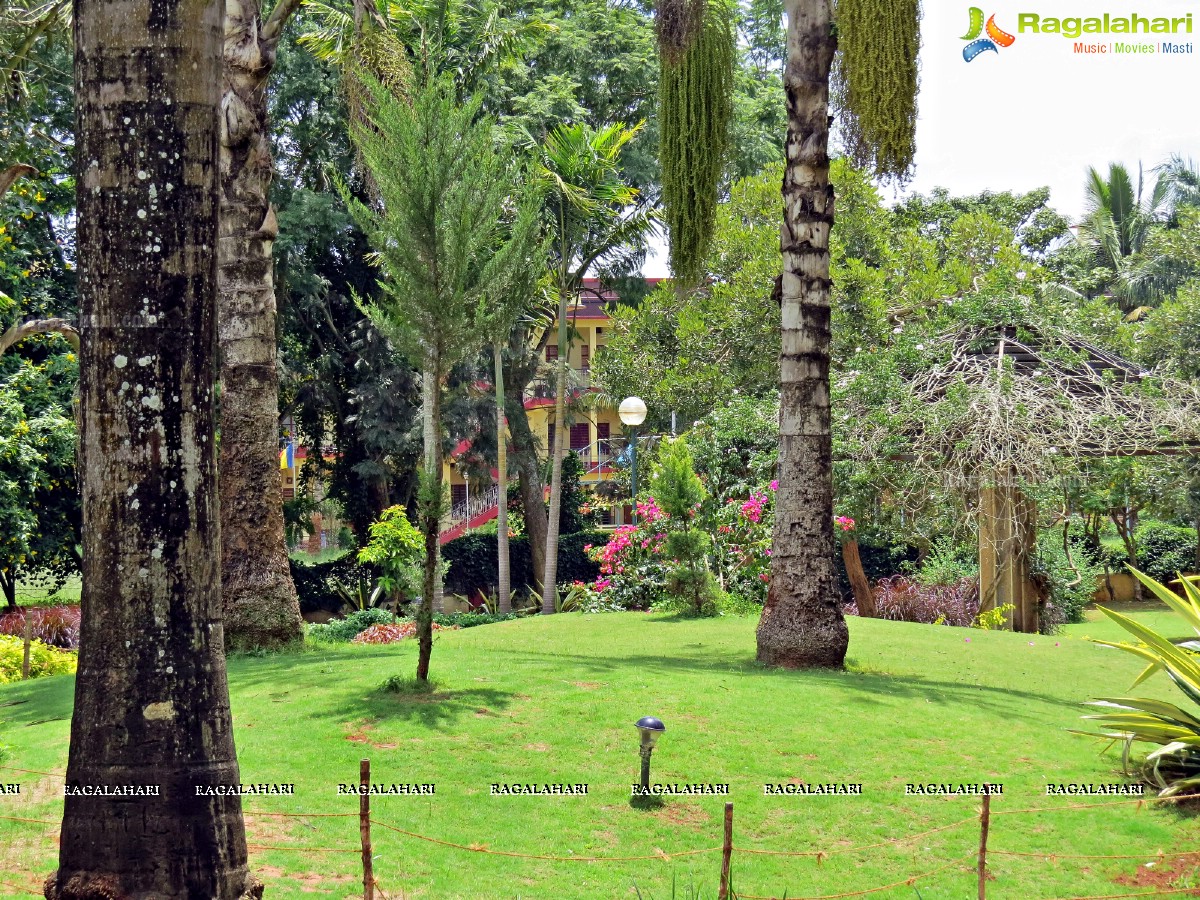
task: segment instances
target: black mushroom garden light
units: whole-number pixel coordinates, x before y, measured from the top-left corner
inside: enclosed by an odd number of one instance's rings
[[[652,716],[645,716],[638,720],[636,724],[640,734],[640,749],[641,761],[640,784],[641,791],[645,793],[649,791],[650,758],[659,736],[665,731],[665,726],[661,720]]]

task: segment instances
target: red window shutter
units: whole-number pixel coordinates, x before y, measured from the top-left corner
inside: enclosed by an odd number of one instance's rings
[[[589,426],[586,422],[584,423],[572,425],[570,429],[570,445],[571,449],[582,449],[588,447],[590,442]]]
[[[547,345],[545,349],[545,357],[547,361],[556,360],[558,359],[558,344]]]
[[[581,344],[581,368],[589,368],[590,358],[590,345],[586,344]]]
[[[597,423],[598,438],[603,440],[610,437],[610,423],[605,422]]]
[[[547,453],[552,453],[555,446],[556,426],[552,423],[548,425],[547,448]]]

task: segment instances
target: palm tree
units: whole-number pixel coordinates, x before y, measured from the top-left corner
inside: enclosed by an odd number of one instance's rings
[[[1086,191],[1087,206],[1084,220],[1080,223],[1078,235],[1081,242],[1092,250],[1097,264],[1113,271],[1112,295],[1121,309],[1127,313],[1150,298],[1143,282],[1131,278],[1130,258],[1141,251],[1153,230],[1166,220],[1170,192],[1167,181],[1159,178],[1148,192],[1139,163],[1136,184],[1125,167],[1118,163],[1111,163],[1106,177],[1093,167],[1088,168]]]
[[[80,647],[57,872],[46,881],[45,897],[199,897],[233,900],[263,890],[249,874],[222,642],[214,394],[218,190],[217,135],[221,63],[221,4],[215,0],[133,0],[117,5],[97,0],[77,0],[75,8],[76,151],[80,160],[77,196],[82,331],[80,464],[83,501],[83,597]],[[70,787],[156,786],[156,794],[119,798],[72,794]],[[196,787],[224,787],[216,796],[198,796]],[[121,141],[113,140],[113,123],[123,121]]]
[[[829,402],[830,324],[829,233],[833,223],[833,191],[829,181],[828,132],[829,74],[836,46],[830,4],[808,0],[787,0],[788,54],[783,78],[788,104],[787,164],[783,185],[784,217],[782,239],[783,272],[781,282],[781,393],[779,473],[769,592],[757,631],[757,659],[765,664],[793,668],[843,665],[849,636],[841,610],[834,563],[831,420]]]
[[[1164,164],[1156,168],[1160,182],[1164,182],[1167,187],[1172,215],[1181,207],[1200,207],[1200,167],[1190,158],[1185,160],[1182,156],[1175,154]]]
[[[620,153],[641,128],[617,123],[598,130],[584,124],[556,127],[544,140],[541,150],[540,173],[546,185],[547,215],[550,222],[551,279],[558,296],[558,356],[555,397],[555,441],[552,453],[550,504],[547,527],[542,613],[552,615],[557,604],[557,555],[561,509],[562,463],[569,438],[569,429],[565,427],[570,349],[567,312],[576,305],[584,276],[592,268],[625,271],[641,266],[648,238],[657,226],[657,215],[646,206],[637,189],[627,184],[622,177]]]
[[[438,542],[443,503],[441,392],[452,367],[482,347],[479,327],[492,298],[508,295],[526,267],[539,221],[534,203],[520,201],[511,154],[494,143],[494,122],[479,115],[480,101],[456,102],[454,84],[446,77],[429,80],[414,96],[410,107],[369,76],[364,81],[376,104],[367,123],[354,128],[353,137],[376,183],[382,211],[352,199],[341,189],[353,215],[370,238],[384,274],[381,299],[363,307],[372,322],[421,368],[424,457],[420,510],[426,553],[422,603],[417,617],[419,648],[417,679],[427,680],[432,643],[432,616],[441,585]]]
[[[486,311],[481,311],[480,330],[490,341],[493,360],[496,431],[497,486],[498,608],[501,613],[511,612],[511,575],[507,513],[508,495],[508,472],[505,377],[503,348],[508,344],[519,321],[530,318],[545,305],[545,289],[538,287],[539,276],[545,270],[546,247],[541,245],[529,249],[526,264],[519,269],[517,276],[507,286],[497,285]]]
[[[220,349],[221,416],[220,471],[223,606],[226,642],[233,648],[276,648],[301,641],[302,621],[285,542],[279,463],[279,379],[276,364],[276,305],[272,248],[278,229],[268,194],[275,169],[267,119],[267,84],[285,25],[299,6],[300,0],[277,0],[269,15],[264,15],[262,0],[226,0],[220,148],[221,200],[220,204],[218,338]]]

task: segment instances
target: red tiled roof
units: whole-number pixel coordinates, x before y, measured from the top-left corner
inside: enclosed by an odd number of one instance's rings
[[[601,285],[600,278],[584,278],[581,289],[579,305],[572,310],[573,317],[577,319],[592,320],[605,320],[609,318],[606,309],[607,304],[615,302],[619,299],[617,294],[610,289]],[[663,279],[659,278],[645,278],[648,287],[653,287]]]

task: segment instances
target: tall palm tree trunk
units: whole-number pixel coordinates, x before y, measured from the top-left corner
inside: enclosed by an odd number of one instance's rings
[[[566,422],[566,396],[568,380],[569,348],[567,344],[567,291],[560,290],[558,317],[558,351],[559,355],[556,378],[555,403],[555,437],[551,471],[550,504],[547,527],[545,565],[543,583],[542,614],[552,614],[556,611],[558,546],[561,514],[562,466],[569,434]]]
[[[829,236],[834,214],[833,191],[829,181],[828,134],[828,89],[830,68],[836,46],[828,3],[823,0],[787,0],[788,53],[784,76],[789,121],[783,189],[784,215],[781,243],[783,262],[779,489],[777,493],[771,579],[767,600],[757,631],[757,658],[765,664],[789,667],[843,666],[849,635],[840,607],[834,560],[832,485],[832,444],[829,399],[830,313]]]
[[[301,640],[302,622],[285,543],[279,464],[278,372],[276,366],[276,306],[273,283],[272,243],[277,234],[275,215],[268,198],[274,166],[267,128],[266,90],[283,24],[300,0],[280,0],[267,23],[262,22],[260,0],[226,0],[223,91],[220,137],[221,181],[218,328],[220,352],[221,411],[220,478],[223,604],[227,645],[240,648],[280,647]]]
[[[58,870],[46,880],[45,895],[52,900],[93,900],[104,897],[201,897],[228,900],[263,891],[249,875],[240,797],[197,795],[197,787],[239,784],[223,655],[213,395],[218,187],[217,115],[221,58],[221,4],[215,0],[77,0],[75,22],[78,250],[80,264],[83,565],[82,625]],[[157,793],[119,797],[70,792],[140,787]]]
[[[432,647],[432,617],[435,610],[441,611],[441,586],[439,537],[441,524],[442,466],[440,435],[440,380],[435,366],[427,363],[422,376],[422,409],[425,473],[428,480],[423,488],[432,494],[423,498],[421,513],[421,526],[425,540],[425,558],[422,597],[416,620],[419,649],[417,675],[418,680],[427,681]]]
[[[501,613],[511,612],[511,577],[507,509],[508,497],[507,474],[507,438],[505,424],[505,389],[501,341],[495,341],[493,347],[495,378],[496,425],[497,435],[497,517],[498,573],[498,608]]]
[[[532,577],[538,582],[532,587],[540,594],[541,578],[544,574],[547,530],[547,517],[543,468],[537,449],[536,440],[529,425],[527,413],[523,408],[523,393],[513,389],[506,398],[508,409],[507,423],[512,436],[514,461],[518,477],[518,490],[524,514],[525,530],[530,551]]]

